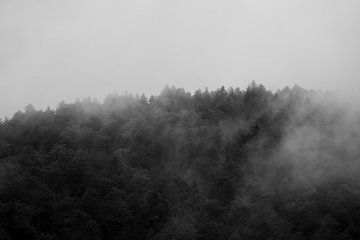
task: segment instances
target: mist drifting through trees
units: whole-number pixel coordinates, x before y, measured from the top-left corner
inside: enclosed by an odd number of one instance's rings
[[[37,110],[29,104],[23,112],[19,111],[12,118],[0,121],[0,239],[152,239],[156,240],[175,239],[197,239],[201,240],[218,239],[240,240],[249,239],[360,239],[360,113],[354,101],[343,101],[332,94],[306,90],[297,86],[273,92],[254,82],[246,89],[220,88],[214,91],[204,90],[190,93],[181,88],[167,87],[157,96],[108,95],[102,104],[91,98],[71,103],[60,102],[56,109]]]

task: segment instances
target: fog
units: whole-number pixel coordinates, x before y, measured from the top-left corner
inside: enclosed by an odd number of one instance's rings
[[[306,190],[341,182],[350,182],[355,183],[359,182],[360,160],[360,133],[358,127],[360,123],[360,112],[358,105],[360,102],[360,96],[355,94],[346,96],[336,92],[324,92],[314,91],[309,94],[309,92],[296,102],[295,107],[289,120],[284,127],[284,134],[280,143],[266,158],[269,161],[264,165],[264,156],[258,160],[255,159],[254,165],[260,171],[264,171],[264,179],[259,184],[260,187],[270,191],[279,192],[286,190],[297,191],[301,189]],[[285,94],[285,97],[281,99],[280,104],[288,104],[290,97]]]
[[[0,118],[8,117],[31,102],[39,110],[48,106],[55,107],[60,100],[73,101],[77,98],[95,97],[101,100],[109,93],[120,92],[156,94],[167,84],[185,88],[190,91],[207,87],[214,89],[222,85],[244,88],[254,79],[273,90],[297,84],[308,89],[337,90],[358,89],[360,54],[358,44],[360,37],[358,25],[360,14],[360,2],[355,0],[288,1],[284,0],[268,1],[228,1],[205,0],[173,2],[162,0],[149,1],[145,0],[126,1],[100,0],[47,1],[1,0],[0,5]]]

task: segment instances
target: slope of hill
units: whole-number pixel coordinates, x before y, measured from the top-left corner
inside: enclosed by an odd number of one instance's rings
[[[0,123],[0,239],[192,239],[360,239],[360,188],[359,184],[360,168],[360,114],[349,106],[341,103],[328,94],[309,91],[296,86],[276,92],[267,91],[264,86],[254,83],[244,90],[221,88],[215,91],[196,91],[193,95],[180,88],[165,87],[159,96],[109,95],[103,103],[90,99],[69,103],[61,102],[55,110],[36,111],[30,104],[25,110]]]

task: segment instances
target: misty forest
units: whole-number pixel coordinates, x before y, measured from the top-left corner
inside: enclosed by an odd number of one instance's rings
[[[181,88],[165,87],[158,96],[109,94],[102,103],[90,98],[69,103],[61,102],[55,109],[37,110],[31,105],[0,122],[0,239],[45,240],[119,239],[146,240],[247,240],[360,239],[360,115],[354,104],[342,102],[330,93],[307,90],[298,86],[270,92],[262,85],[254,82],[244,89],[222,87],[216,90],[200,90],[190,93]]]

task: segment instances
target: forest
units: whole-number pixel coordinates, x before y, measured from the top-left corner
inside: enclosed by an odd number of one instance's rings
[[[31,105],[0,122],[0,240],[7,240],[113,240],[118,239],[127,240],[289,240],[360,239],[360,114],[355,103],[349,104],[340,101],[330,93],[307,90],[295,85],[276,91],[267,90],[263,85],[252,82],[246,89],[221,87],[215,90],[202,89],[191,93],[179,88],[166,86],[157,96],[122,94],[110,94],[102,102],[89,98],[69,103],[61,101],[55,109],[37,110]]]

